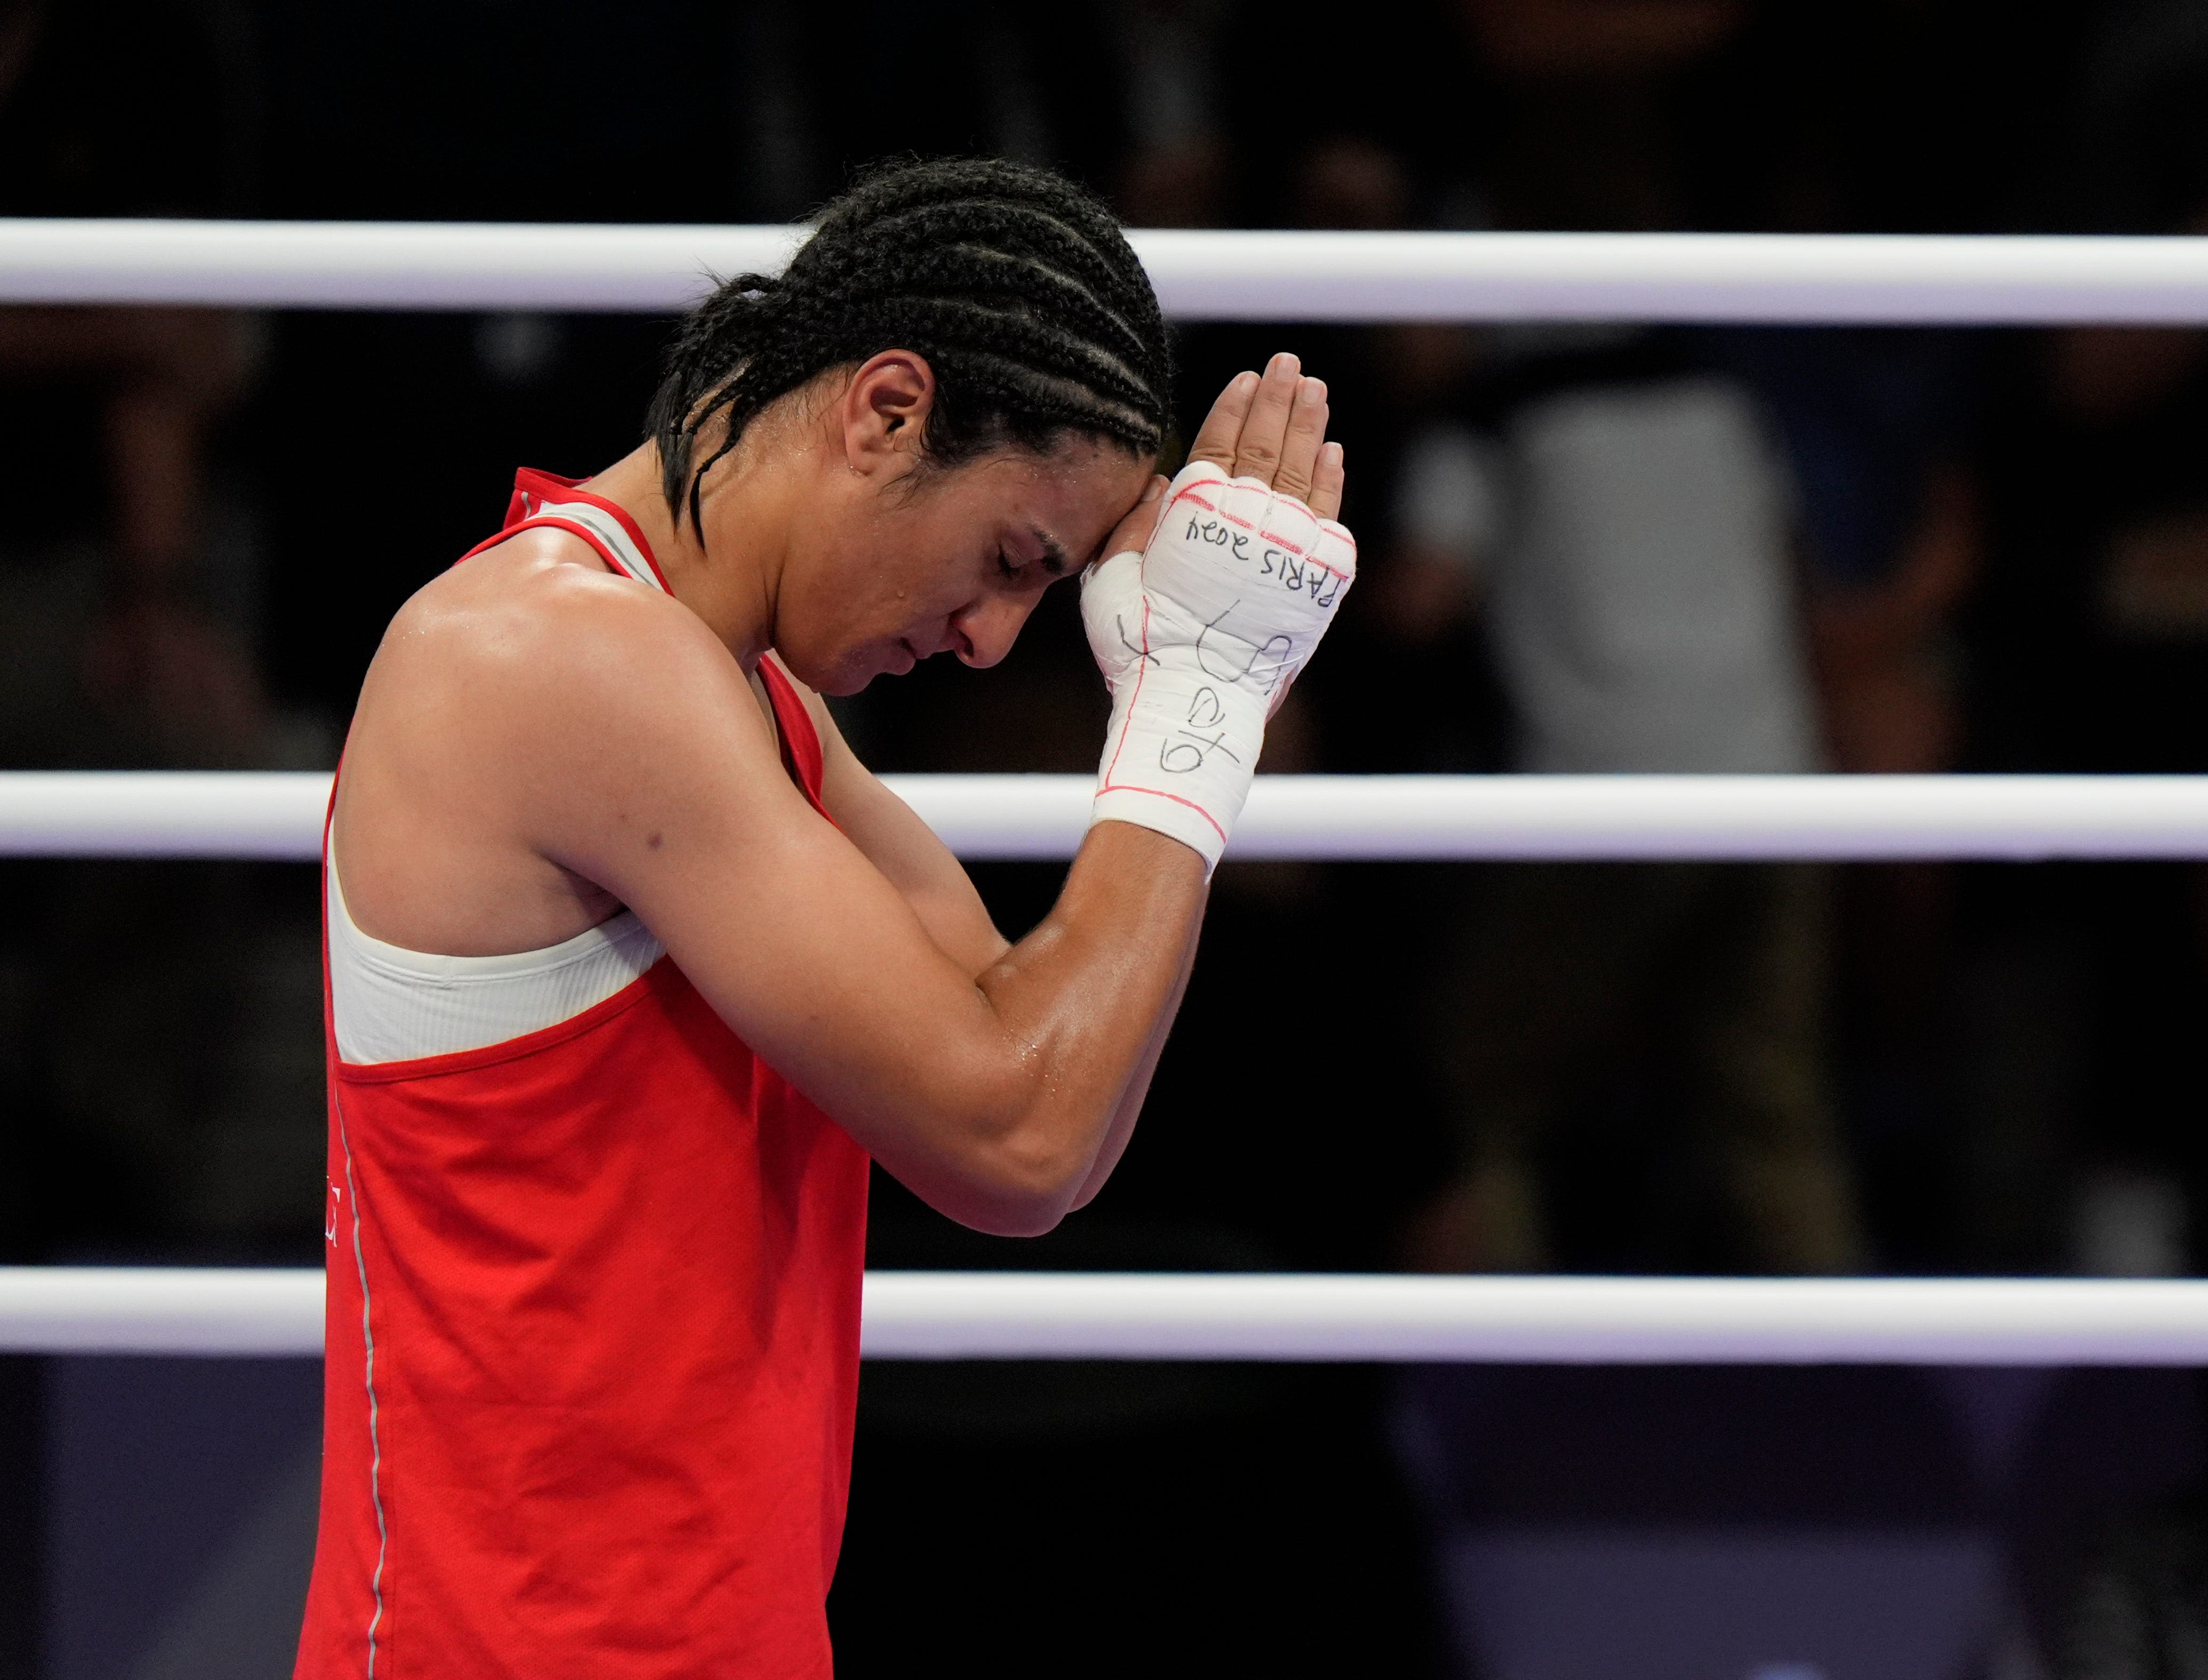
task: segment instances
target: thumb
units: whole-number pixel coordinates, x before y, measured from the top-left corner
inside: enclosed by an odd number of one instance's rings
[[[1145,550],[1156,527],[1167,482],[1162,475],[1153,475],[1137,505],[1123,517],[1102,548],[1101,555],[1105,559],[1124,552]]]

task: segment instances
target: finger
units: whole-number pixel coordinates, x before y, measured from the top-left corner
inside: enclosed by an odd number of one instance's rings
[[[1346,481],[1343,447],[1339,442],[1328,442],[1321,447],[1308,501],[1314,513],[1323,520],[1339,517]]]
[[[1323,381],[1306,375],[1298,389],[1288,419],[1279,466],[1273,482],[1275,489],[1308,502],[1328,421],[1327,388]]]
[[[1232,380],[1213,405],[1190,451],[1190,459],[1212,462],[1231,473],[1233,470],[1237,447],[1249,409],[1259,387],[1259,377],[1255,372],[1243,372]]]
[[[1100,550],[1099,559],[1107,559],[1124,552],[1146,549],[1156,525],[1162,505],[1161,497],[1168,481],[1161,475],[1153,475],[1137,505],[1124,516]]]
[[[1236,450],[1233,471],[1236,476],[1255,477],[1269,486],[1278,468],[1294,396],[1301,383],[1300,363],[1294,355],[1284,352],[1271,358],[1251,401]]]

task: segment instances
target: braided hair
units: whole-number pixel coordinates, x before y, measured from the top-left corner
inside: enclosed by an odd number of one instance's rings
[[[907,162],[879,169],[825,207],[813,233],[780,277],[746,273],[726,280],[683,321],[670,347],[646,423],[659,452],[667,504],[679,520],[685,505],[700,537],[702,477],[766,406],[826,369],[860,363],[886,349],[908,349],[928,361],[938,388],[922,433],[923,460],[949,466],[1006,443],[1046,453],[1065,433],[1111,440],[1137,456],[1159,453],[1166,428],[1173,369],[1164,325],[1148,279],[1110,212],[1087,190],[1050,171],[996,159]],[[726,432],[710,458],[695,463],[699,435],[716,414],[726,414]]]

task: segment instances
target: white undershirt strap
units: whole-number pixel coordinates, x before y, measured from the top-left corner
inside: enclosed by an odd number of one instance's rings
[[[484,957],[459,957],[414,951],[376,939],[357,928],[346,906],[333,845],[325,871],[333,1029],[341,1059],[357,1065],[406,1060],[483,1047],[558,1024],[613,996],[641,977],[662,956],[664,947],[633,913],[626,911],[558,945],[528,951]]]
[[[525,493],[525,519],[556,521],[573,526],[619,571],[663,591],[666,587],[651,563],[620,520],[593,501],[543,497]]]

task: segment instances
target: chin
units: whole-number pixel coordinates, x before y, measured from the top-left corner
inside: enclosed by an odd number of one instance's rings
[[[782,668],[800,685],[820,694],[842,696],[855,693],[863,683],[855,686],[849,681],[848,670],[843,664],[825,663],[809,654],[777,644],[772,650]]]
[[[822,695],[845,698],[861,693],[877,676],[884,674],[879,667],[870,662],[848,661],[822,668],[810,667],[801,670],[794,664],[789,668],[799,681]]]
[[[861,693],[878,677],[903,675],[908,654],[903,645],[893,641],[885,651],[879,643],[869,643],[859,646],[828,650],[824,657],[819,651],[799,652],[777,646],[776,651],[786,670],[801,683],[822,695],[844,698]]]

